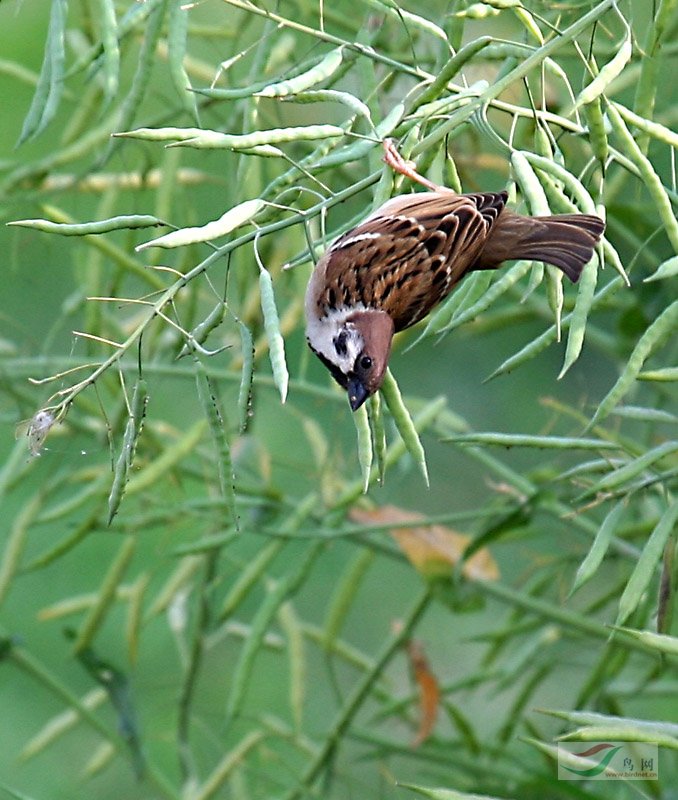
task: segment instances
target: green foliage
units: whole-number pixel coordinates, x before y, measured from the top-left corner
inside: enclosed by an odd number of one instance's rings
[[[0,349],[4,462],[1,468],[0,632],[2,661],[0,787],[12,797],[300,798],[305,797],[573,797],[632,797],[628,784],[558,782],[554,739],[655,741],[661,745],[660,780],[641,791],[667,799],[677,782],[675,664],[677,417],[675,409],[678,343],[675,94],[677,7],[675,0],[485,0],[398,4],[383,0],[327,3],[226,0],[219,4],[55,0],[0,6],[0,90],[4,99],[0,185],[4,263]],[[530,262],[469,277],[412,337],[397,342],[385,388],[352,422],[346,399],[309,355],[303,337],[303,293],[312,264],[329,241],[394,193],[409,190],[380,160],[387,136],[433,180],[472,192],[508,187],[515,207],[534,213],[581,211],[606,215],[607,235],[576,288]],[[389,535],[414,527],[386,513],[388,503],[424,516],[415,525],[440,541],[440,525],[458,525],[472,536],[462,562],[436,550],[435,579],[418,574]],[[415,748],[424,683],[406,674],[415,636],[429,664],[408,666],[438,683],[441,697],[435,733]],[[502,572],[499,581],[471,571],[471,557],[490,548]],[[378,505],[373,524],[354,522],[352,508]]]

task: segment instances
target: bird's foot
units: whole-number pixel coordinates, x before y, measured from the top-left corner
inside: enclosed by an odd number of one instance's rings
[[[396,172],[417,182],[429,189],[433,191],[441,191],[441,187],[423,176],[416,171],[416,164],[412,161],[406,160],[398,151],[392,139],[385,138],[383,142],[384,152],[383,161]]]

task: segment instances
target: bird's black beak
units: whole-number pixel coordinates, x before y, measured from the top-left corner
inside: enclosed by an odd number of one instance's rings
[[[348,379],[347,388],[349,403],[352,411],[355,412],[367,399],[369,395],[369,392],[360,379],[354,376]]]

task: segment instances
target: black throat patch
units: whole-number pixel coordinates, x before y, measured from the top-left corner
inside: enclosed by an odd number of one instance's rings
[[[348,376],[343,373],[337,366],[337,365],[328,360],[323,354],[314,349],[308,340],[307,341],[308,345],[311,350],[326,367],[334,379],[342,388],[346,390],[348,386]],[[346,352],[346,346],[344,340],[344,352]],[[337,347],[336,338],[335,341],[335,347]],[[337,348],[337,352],[339,353],[339,349]]]

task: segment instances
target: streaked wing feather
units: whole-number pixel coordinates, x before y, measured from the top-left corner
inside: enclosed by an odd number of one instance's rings
[[[477,260],[490,230],[506,202],[506,194],[459,195],[449,192],[427,192],[398,197],[389,201],[360,224],[337,239],[324,256],[323,296],[317,300],[329,309],[353,304],[355,297],[366,306],[382,309],[392,316],[396,332],[415,324],[442,300]]]

